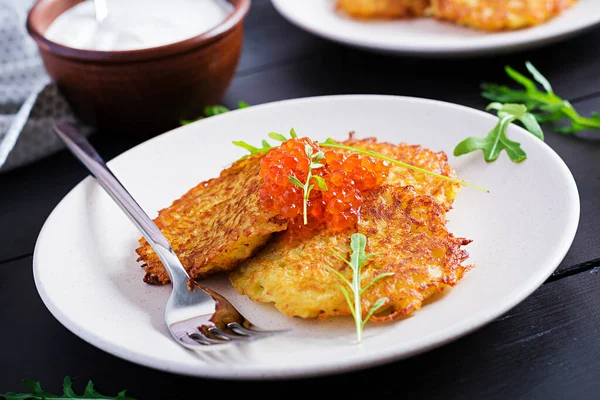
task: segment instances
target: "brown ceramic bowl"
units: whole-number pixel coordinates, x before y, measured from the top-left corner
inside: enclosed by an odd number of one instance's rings
[[[85,0],[39,0],[30,10],[27,21],[28,32],[37,44],[46,69],[77,115],[83,122],[103,132],[125,132],[133,130],[157,134],[178,126],[180,120],[196,118],[201,115],[204,105],[219,104],[235,73],[241,52],[243,37],[243,22],[250,6],[250,0],[229,0],[235,9],[221,24],[209,31],[186,40],[158,47],[127,51],[93,51],[70,48],[51,41],[44,37],[45,30],[62,12]]]

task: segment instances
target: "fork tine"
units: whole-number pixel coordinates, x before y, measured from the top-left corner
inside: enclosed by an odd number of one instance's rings
[[[187,336],[202,345],[224,344],[224,340],[213,339],[208,337],[203,334],[195,332],[193,333],[188,333]]]
[[[256,338],[255,336],[232,334],[227,333],[215,327],[200,327],[198,332],[191,333],[187,333],[187,336],[198,343],[202,345],[209,345],[229,343],[237,341],[250,341]]]
[[[237,334],[231,334],[230,334],[215,327],[213,327],[208,329],[208,331],[211,335],[215,336],[224,340],[237,340],[248,341],[253,339],[255,337],[248,335],[242,335],[238,334],[234,330],[233,332]]]
[[[258,330],[244,327],[244,326],[237,322],[231,322],[226,325],[229,329],[238,334],[244,336],[270,336],[279,333],[283,333],[289,330],[285,330],[277,331],[278,330],[272,331]]]
[[[236,322],[231,322],[227,324],[227,328],[239,335],[246,336],[252,336],[253,334],[250,330],[244,327],[240,324]]]

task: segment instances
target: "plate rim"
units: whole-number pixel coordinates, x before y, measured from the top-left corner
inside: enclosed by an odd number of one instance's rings
[[[378,45],[369,41],[351,38],[332,32],[322,30],[291,13],[284,5],[287,0],[271,0],[271,3],[278,13],[289,22],[301,29],[322,38],[345,45],[366,50],[393,54],[404,55],[438,57],[486,55],[500,55],[540,47],[568,39],[577,35],[582,34],[600,25],[600,14],[597,19],[580,25],[573,29],[561,29],[548,35],[538,35],[527,39],[527,32],[524,38],[518,37],[504,42],[500,41],[491,43],[471,44],[466,41],[459,47],[439,46],[413,46],[408,43],[401,43],[397,45]]]
[[[571,211],[573,218],[568,218],[569,226],[565,228],[564,238],[560,244],[560,248],[553,262],[549,262],[543,272],[538,274],[536,279],[531,279],[528,285],[521,286],[521,290],[511,298],[487,308],[485,318],[478,315],[462,320],[441,335],[436,332],[425,335],[420,340],[426,344],[404,351],[398,350],[385,354],[371,353],[359,360],[342,366],[330,361],[316,367],[296,367],[290,370],[275,372],[271,370],[267,373],[261,368],[252,371],[231,369],[231,366],[222,368],[218,366],[198,373],[189,369],[185,364],[133,352],[125,346],[109,342],[93,332],[82,330],[78,324],[62,312],[52,301],[39,277],[40,257],[38,250],[44,234],[57,210],[80,187],[89,183],[93,178],[88,175],[73,187],[57,204],[49,214],[40,231],[34,247],[33,260],[33,275],[36,288],[45,306],[58,321],[71,332],[93,346],[124,360],[157,370],[188,376],[229,380],[274,380],[316,377],[360,370],[411,357],[438,347],[464,336],[488,324],[523,301],[539,288],[542,284],[556,269],[571,247],[578,229],[580,218],[580,201],[578,188],[571,171],[559,155],[546,142],[538,142],[558,164],[563,171],[571,194],[576,200]],[[301,103],[319,101],[333,101],[381,99],[395,101],[405,101],[445,106],[476,114],[491,120],[497,119],[492,114],[475,108],[445,101],[411,96],[349,94],[351,95],[329,95],[287,99],[261,104],[245,109],[233,110],[227,113],[211,117],[213,121],[220,118],[226,118],[235,113],[251,113],[253,109],[276,107],[285,103]],[[113,162],[126,157],[128,153],[143,145],[162,138],[177,130],[188,130],[191,124],[203,124],[201,120],[196,122],[170,130],[140,143],[115,157],[106,163],[110,166]],[[527,131],[515,124],[513,128],[529,135]]]

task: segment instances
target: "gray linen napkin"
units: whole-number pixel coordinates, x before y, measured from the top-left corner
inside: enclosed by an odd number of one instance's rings
[[[75,120],[72,111],[46,73],[35,42],[30,38],[26,30],[27,12],[36,0],[0,0],[0,173],[28,164],[57,151],[64,146],[51,130],[54,123],[66,120]]]

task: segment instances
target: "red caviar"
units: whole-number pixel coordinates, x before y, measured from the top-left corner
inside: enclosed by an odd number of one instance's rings
[[[329,149],[324,150],[324,157],[319,163],[322,167],[312,169],[312,175],[324,179],[327,189],[323,190],[313,177],[309,184],[314,185],[307,202],[307,225],[304,224],[304,190],[290,181],[290,175],[296,178],[305,185],[311,161],[306,151],[306,145],[311,147],[313,155],[323,150],[317,144],[307,137],[287,140],[278,148],[271,149],[261,161],[261,173],[264,183],[259,193],[262,206],[270,210],[280,212],[282,216],[291,220],[288,229],[300,234],[304,231],[311,231],[324,226],[328,229],[339,232],[352,228],[356,225],[365,192],[378,187],[383,183],[389,171],[389,163],[372,156]]]

